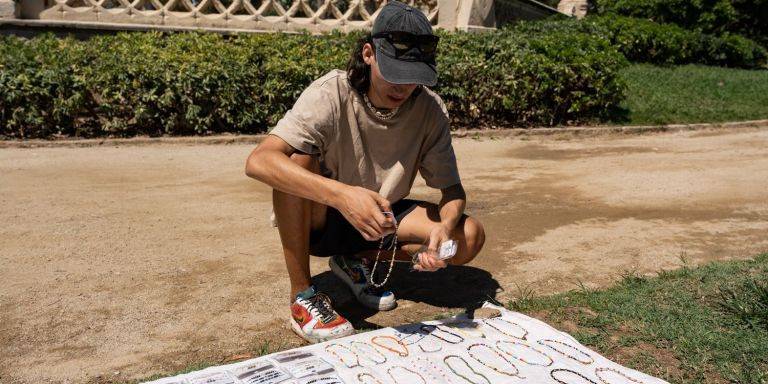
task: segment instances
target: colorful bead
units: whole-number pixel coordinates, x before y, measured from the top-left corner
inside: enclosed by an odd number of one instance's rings
[[[382,335],[380,336],[374,336],[371,340],[371,344],[375,345],[392,352],[397,353],[400,357],[405,357],[409,355],[408,347],[399,339],[392,336],[386,335]],[[403,351],[398,350],[379,343],[376,341],[379,339],[389,339],[394,341],[403,348]]]
[[[552,365],[554,362],[552,358],[544,352],[532,346],[522,342],[512,341],[505,341],[499,340],[496,344],[497,348],[507,354],[514,358],[523,362],[529,365],[535,365],[547,367]],[[519,345],[528,348],[537,353],[545,357],[548,361],[548,363],[544,364],[529,361],[525,358],[519,357],[508,351],[502,348],[502,344],[508,344]]]
[[[362,352],[360,356],[364,356],[368,360],[376,364],[376,365],[385,363],[387,361],[387,357],[380,352],[372,346],[364,342],[356,341],[351,341],[350,343],[358,352]],[[377,355],[381,357],[378,361],[370,357],[371,353],[367,353],[371,351]]]
[[[494,347],[481,343],[477,343],[469,346],[467,350],[470,356],[477,361],[487,367],[501,374],[509,376],[519,376],[519,370],[516,366]],[[472,353],[472,348],[483,347],[489,349],[506,362],[514,368],[515,372],[513,373],[508,372],[500,368],[487,363],[480,359],[479,357]]]
[[[595,374],[598,378],[601,381],[605,384],[611,384],[605,380],[601,375],[600,373],[603,372],[608,371],[613,372],[619,375],[632,382],[640,384],[644,384],[645,383],[641,381],[633,378],[616,369],[612,368],[596,368],[595,370]]]
[[[561,380],[556,377],[555,376],[555,372],[566,372],[574,374],[593,384],[599,384],[578,372],[569,369],[565,369],[559,368],[560,369],[555,369],[551,371],[550,370],[550,375],[553,379],[559,383],[564,384],[572,384],[565,381]]]
[[[427,380],[419,373],[406,367],[400,366],[392,366],[387,369],[387,372],[392,379],[392,381],[396,384],[400,382],[392,375],[392,370],[397,369],[401,369],[411,373],[419,377],[421,380],[423,384],[427,384]],[[403,384],[415,384],[417,383],[411,382],[413,381],[409,381]]]
[[[359,355],[353,351],[349,348],[343,345],[335,343],[330,344],[326,345],[325,350],[330,353],[346,366],[347,368],[360,367]],[[346,350],[355,357],[356,362],[352,365],[348,364],[343,357],[330,348],[335,347],[341,348]]]
[[[505,319],[499,318],[492,318],[484,320],[484,324],[509,337],[510,337],[522,340],[527,340],[528,331],[520,325],[514,322]],[[494,320],[496,322],[502,322],[516,327],[522,330],[522,336],[518,336],[510,333],[503,330],[499,327],[493,324]]]
[[[537,341],[540,345],[545,346],[565,356],[582,364],[588,365],[594,362],[594,359],[587,353],[569,344],[560,341],[548,339],[540,340]],[[546,343],[554,343],[562,345],[567,347],[573,350],[586,357],[589,360],[582,360],[559,349]]]
[[[443,358],[443,361],[448,368],[456,375],[462,378],[471,384],[480,384],[471,380],[465,376],[457,372],[448,362],[448,358],[455,358],[461,360],[474,374],[483,378],[487,384],[491,384],[491,381],[484,375],[474,370],[467,361],[463,358],[459,356],[455,355],[448,355]]]

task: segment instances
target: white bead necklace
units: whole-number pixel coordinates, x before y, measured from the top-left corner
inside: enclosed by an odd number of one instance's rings
[[[380,111],[372,105],[367,95],[367,93],[363,93],[363,98],[368,108],[379,118],[385,120],[391,119],[398,111],[399,107],[394,108],[385,113]]]

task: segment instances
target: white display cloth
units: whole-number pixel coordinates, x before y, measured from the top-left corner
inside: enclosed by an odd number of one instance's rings
[[[536,319],[498,307],[485,304],[500,311],[502,316],[489,319],[469,319],[464,314],[452,318],[381,329],[264,356],[241,362],[208,368],[198,371],[153,381],[152,384],[278,384],[425,384],[558,383],[649,384],[666,382],[615,363],[584,346],[570,336]]]

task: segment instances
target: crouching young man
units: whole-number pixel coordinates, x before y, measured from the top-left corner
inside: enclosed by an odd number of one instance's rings
[[[427,88],[437,83],[436,51],[439,40],[422,12],[401,2],[391,1],[382,9],[370,33],[356,45],[346,71],[334,70],[313,82],[263,141],[251,153],[246,164],[246,174],[273,187],[273,205],[291,288],[291,328],[306,341],[317,342],[352,334],[353,326],[335,311],[329,298],[311,284],[309,255],[329,257],[330,270],[349,286],[361,304],[377,310],[389,310],[396,307],[396,297],[384,285],[391,271],[390,259],[413,261],[415,270],[427,272],[470,262],[484,245],[484,229],[477,220],[464,214],[466,196],[460,178],[452,145],[447,111],[439,96]],[[417,173],[421,174],[427,185],[440,190],[442,197],[438,204],[407,199]],[[438,256],[439,246],[449,240],[456,241],[455,256],[445,261]],[[372,276],[375,260],[381,268]]]

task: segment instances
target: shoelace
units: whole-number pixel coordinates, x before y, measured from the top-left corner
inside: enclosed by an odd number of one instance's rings
[[[370,276],[372,275],[371,266],[366,263],[365,260],[361,260],[359,265],[365,275],[367,286],[363,291],[368,294],[380,296],[385,290],[383,286],[378,287],[372,284]]]
[[[314,317],[319,317],[323,323],[329,323],[336,319],[336,315],[331,307],[331,300],[326,294],[322,293],[317,293],[308,299],[302,299],[308,303],[307,307],[310,313]]]

